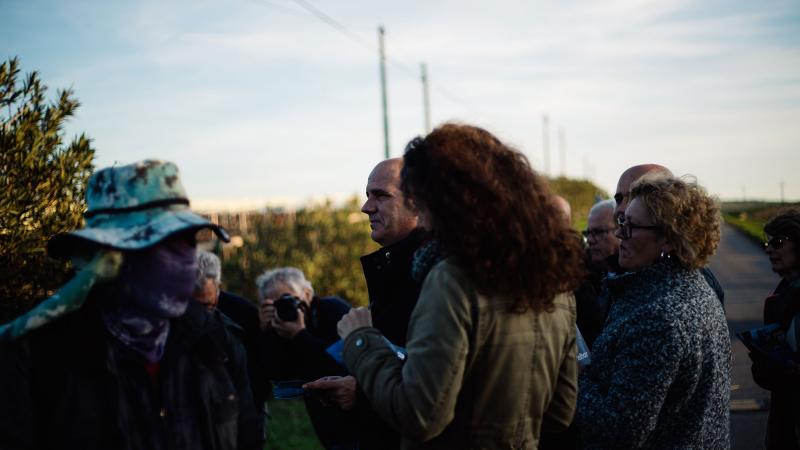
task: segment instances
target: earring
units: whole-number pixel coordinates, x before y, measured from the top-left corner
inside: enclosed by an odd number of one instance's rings
[[[670,260],[671,258],[671,254],[664,250],[662,250],[659,256],[661,260]]]

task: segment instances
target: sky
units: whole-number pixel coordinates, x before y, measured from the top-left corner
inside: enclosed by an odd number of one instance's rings
[[[425,131],[420,63],[428,65],[432,125],[453,121],[482,126],[525,154],[538,172],[589,179],[612,195],[621,171],[637,163],[661,163],[679,175],[689,174],[720,199],[781,199],[800,200],[800,2],[791,1],[660,1],[408,0],[401,2],[354,0],[126,0],[112,1],[0,0],[0,58],[20,57],[22,72],[38,71],[52,97],[61,88],[71,88],[82,106],[64,129],[67,140],[84,131],[93,141],[97,168],[152,158],[176,161],[195,209],[236,210],[362,196],[369,171],[384,157],[377,27],[385,27],[391,156],[401,156],[405,143]],[[544,162],[543,115],[549,118],[549,165]]]

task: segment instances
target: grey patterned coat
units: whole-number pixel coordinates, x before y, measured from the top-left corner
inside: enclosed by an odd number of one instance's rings
[[[577,415],[585,448],[601,448],[718,449],[729,448],[730,338],[725,316],[719,301],[698,270],[685,270],[673,262],[661,261],[641,271],[608,278],[604,286],[613,302],[604,330],[592,347],[592,365],[581,375]]]

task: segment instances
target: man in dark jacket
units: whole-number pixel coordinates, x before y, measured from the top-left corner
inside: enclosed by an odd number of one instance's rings
[[[422,283],[412,278],[411,271],[414,253],[426,240],[425,232],[418,227],[418,211],[408,203],[400,188],[400,174],[403,163],[401,157],[380,162],[369,175],[366,191],[367,199],[362,207],[361,211],[368,215],[372,231],[371,238],[383,247],[372,254],[362,257],[361,261],[367,284],[374,326],[395,345],[404,346],[407,326],[418,297]]]
[[[341,317],[350,310],[350,305],[340,298],[315,296],[313,287],[301,270],[291,267],[271,269],[259,276],[256,281],[260,301],[259,319],[262,330],[262,360],[269,361],[268,379],[276,380],[274,393],[277,398],[282,398],[285,384],[288,388],[287,392],[295,391],[297,381],[307,381],[330,375],[345,375],[345,370],[325,350],[338,339],[336,326]],[[319,439],[325,448],[339,450],[352,449],[356,447],[355,426],[350,413],[331,405],[324,405],[319,398],[304,396],[305,406],[312,424]]]
[[[613,214],[616,202],[612,199],[599,202],[592,206],[589,212],[587,223],[587,229],[583,231],[586,242],[587,255],[588,261],[587,265],[588,273],[586,280],[576,294],[576,299],[579,303],[578,318],[578,326],[590,349],[602,329],[607,310],[598,300],[602,285],[602,280],[608,275],[621,271],[618,262],[618,255],[619,241],[614,234],[617,226]],[[594,306],[590,314],[581,314],[580,302],[583,297],[590,297]]]
[[[214,315],[207,314],[201,305],[190,300],[195,280],[195,231],[210,227],[221,239],[228,239],[225,231],[189,210],[187,198],[174,164],[157,161],[145,162],[100,170],[90,178],[87,188],[86,228],[54,236],[47,247],[52,256],[70,258],[79,271],[59,292],[10,324],[0,327],[0,442],[2,448],[48,449],[65,448],[96,449],[257,449],[259,428],[250,392],[243,349]]]
[[[366,191],[367,199],[361,211],[369,216],[372,231],[371,238],[382,246],[378,251],[360,258],[368,288],[373,324],[390,342],[401,347],[405,346],[407,326],[420,292],[421,282],[412,277],[412,268],[415,252],[426,240],[426,234],[418,225],[418,211],[407,203],[400,188],[400,173],[403,163],[401,157],[383,161],[376,166],[369,176]],[[350,376],[319,380],[308,384],[306,388],[326,390],[325,398],[345,409],[355,408],[358,416],[358,442],[360,450],[385,449],[399,449],[401,440],[399,433],[379,418],[357,386],[355,378]]]
[[[208,251],[197,250],[197,276],[193,298],[208,309],[213,314],[218,315],[220,320],[226,325],[228,330],[243,345],[247,358],[247,370],[259,424],[263,424],[263,434],[259,448],[263,447],[263,443],[266,439],[269,419],[269,413],[266,401],[271,392],[271,385],[269,381],[268,368],[269,361],[261,357],[260,342],[261,331],[259,325],[258,310],[254,303],[231,293],[221,290],[222,274],[221,262],[218,256]]]
[[[262,444],[267,438],[269,430],[270,415],[266,401],[270,397],[272,389],[268,373],[270,361],[261,357],[259,336],[261,332],[258,319],[258,307],[251,301],[221,289],[217,308],[242,328],[244,335],[242,340],[247,356],[247,369],[259,425],[263,424],[263,431],[261,437]]]

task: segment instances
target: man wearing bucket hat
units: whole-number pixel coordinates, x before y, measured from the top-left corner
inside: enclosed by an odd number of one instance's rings
[[[90,178],[87,188],[86,228],[54,236],[47,245],[51,256],[71,259],[78,273],[62,289],[28,313],[0,329],[0,448],[162,449],[222,449],[257,448],[260,433],[246,372],[245,356],[240,344],[228,334],[222,323],[191,298],[195,277],[195,231],[208,227],[224,240],[228,238],[224,230],[189,210],[189,203],[174,163],[145,160],[136,164],[99,170]]]

